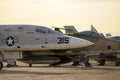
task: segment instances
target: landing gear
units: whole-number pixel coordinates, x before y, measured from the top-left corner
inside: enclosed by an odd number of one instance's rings
[[[32,67],[32,63],[29,63],[29,67]]]
[[[92,67],[91,63],[85,63],[85,67]]]
[[[120,66],[120,63],[116,62],[115,65],[116,66]]]
[[[98,65],[103,66],[105,65],[105,59],[102,59],[100,60]]]
[[[90,57],[86,56],[84,58],[84,63],[85,67],[92,67],[91,63],[89,63],[89,58]]]
[[[8,61],[7,67],[16,67],[17,65],[16,66],[16,61],[14,60],[8,60],[7,63]]]
[[[98,62],[100,63],[97,65],[104,66],[105,64],[105,54],[104,53],[100,53],[99,57],[100,59]]]
[[[3,67],[3,64],[0,60],[0,71]]]
[[[29,67],[32,67],[32,60],[30,58],[29,63]]]
[[[80,66],[80,62],[83,62],[84,60],[84,55],[75,55],[77,56],[73,56],[73,60],[74,60],[72,65],[75,66]]]
[[[79,66],[79,64],[80,66],[79,61],[74,61],[72,65],[75,66]]]
[[[120,66],[120,59],[115,62],[115,66]]]

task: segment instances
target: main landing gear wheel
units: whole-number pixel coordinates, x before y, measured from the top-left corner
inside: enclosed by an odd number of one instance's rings
[[[115,64],[115,66],[120,66],[120,61],[116,61]]]
[[[29,63],[29,67],[32,67],[32,60],[30,58]]]
[[[79,61],[74,61],[72,65],[75,66],[79,66],[79,64],[80,66]]]
[[[32,64],[30,62],[29,67],[32,67]]]
[[[89,57],[87,56],[88,57],[84,57],[84,63],[85,67],[92,67],[91,63],[89,63]]]
[[[0,71],[3,67],[3,64],[0,60]]]
[[[120,64],[116,62],[115,65],[116,66],[120,66]]]
[[[85,67],[92,67],[91,63],[87,62],[89,63],[84,63],[85,65]]]
[[[105,59],[101,60],[100,60],[98,65],[103,66],[105,65]]]

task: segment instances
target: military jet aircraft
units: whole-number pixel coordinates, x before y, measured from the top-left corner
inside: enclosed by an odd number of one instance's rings
[[[106,36],[108,39],[116,40],[120,41],[120,36],[113,36],[109,33],[107,33]]]
[[[85,47],[93,44],[93,43],[87,40],[80,38],[78,38],[66,35],[63,34],[55,31],[49,28],[43,26],[31,25],[0,25],[0,69],[4,68],[3,67],[3,65],[2,61],[5,60],[9,60],[7,61],[14,60],[19,60],[24,62],[29,63],[29,66],[32,66],[32,64],[37,63],[45,63],[54,65],[62,63],[70,62],[71,61],[71,57],[67,56],[69,53],[73,54],[69,50],[73,48]]]
[[[85,57],[86,58],[85,63],[86,66],[88,66],[91,64],[87,61],[90,60],[86,57],[91,57],[95,59],[96,59],[96,55],[97,56],[97,60],[99,59],[100,66],[102,63],[102,65],[105,64],[105,59],[107,62],[107,60],[111,58],[112,57],[108,57],[111,56],[111,52],[112,54],[116,53],[115,55],[119,56],[120,54],[119,55],[120,49],[120,41],[111,40],[104,37],[104,35],[97,32],[97,31],[92,25],[92,30],[79,32],[73,27],[75,26],[64,26],[65,30],[66,30],[66,34],[77,37],[85,39],[95,43],[96,44],[87,47],[78,49],[76,50],[78,54],[79,51],[82,55],[82,53],[87,54]],[[79,62],[74,62],[74,65],[77,65],[78,63]],[[117,64],[118,62],[119,64],[119,60],[115,60]],[[112,59],[114,57],[113,55]],[[77,54],[76,56],[78,56]],[[78,61],[77,59],[76,61]]]
[[[111,52],[113,53],[101,54],[99,53],[98,55],[94,55],[94,54],[91,55],[92,59],[97,60],[99,63],[99,65],[105,65],[106,60],[107,61],[109,61],[113,62],[114,61],[116,66],[119,66],[120,64],[120,57],[119,53]],[[106,39],[107,37],[108,39],[118,41],[118,44],[120,40],[120,36],[113,36],[109,33],[107,33],[106,35]],[[98,33],[98,32],[93,26],[92,24],[91,27],[91,31],[95,31],[96,32],[105,38],[105,37],[102,33]],[[100,58],[101,58],[101,59],[100,60]]]
[[[109,61],[113,62],[114,61],[116,66],[119,66],[120,64],[120,57],[119,53],[111,52],[113,53],[103,54],[104,55],[100,54],[92,56],[92,59],[94,59],[98,61],[99,63],[99,65],[105,65],[105,61]],[[118,41],[119,44],[120,40],[120,36],[113,36],[109,33],[106,34],[106,38],[109,38],[107,39]],[[97,32],[98,34],[102,34],[100,35],[103,36],[105,39],[105,36],[101,33],[98,33],[98,31],[92,26],[94,25],[91,25],[91,31],[93,31]],[[99,58],[103,58],[103,60],[101,59]],[[95,56],[97,57],[94,57]]]
[[[105,56],[108,58],[108,61],[114,61],[116,66],[119,66],[120,64],[120,55],[117,54],[120,54],[120,53],[111,53],[108,55]],[[118,41],[120,42],[120,36],[113,36],[109,33],[107,33],[106,36],[108,39]],[[102,62],[104,63],[106,62]],[[107,60],[106,59],[106,61],[107,61]],[[103,64],[103,65],[104,65],[105,64]]]

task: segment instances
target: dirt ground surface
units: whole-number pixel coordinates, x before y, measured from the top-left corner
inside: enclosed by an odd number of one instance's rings
[[[41,64],[33,65],[33,67],[26,67],[29,66],[25,64],[21,64],[20,62],[19,67],[13,67],[9,68],[5,67],[0,71],[0,80],[120,80],[120,67],[113,66],[109,65],[103,66],[99,66],[95,65],[92,67],[87,68],[83,66],[79,66],[75,67],[70,65],[72,64],[62,65],[60,66],[62,67],[49,67],[46,65]]]

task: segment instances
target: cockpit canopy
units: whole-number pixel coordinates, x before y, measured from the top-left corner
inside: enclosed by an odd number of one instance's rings
[[[91,37],[102,39],[100,38],[104,38],[102,35],[96,32],[92,31],[83,31],[81,32],[80,33],[80,34]]]
[[[36,26],[36,27],[35,31],[39,33],[43,33],[54,34],[62,34],[58,32],[46,27],[40,26]]]

